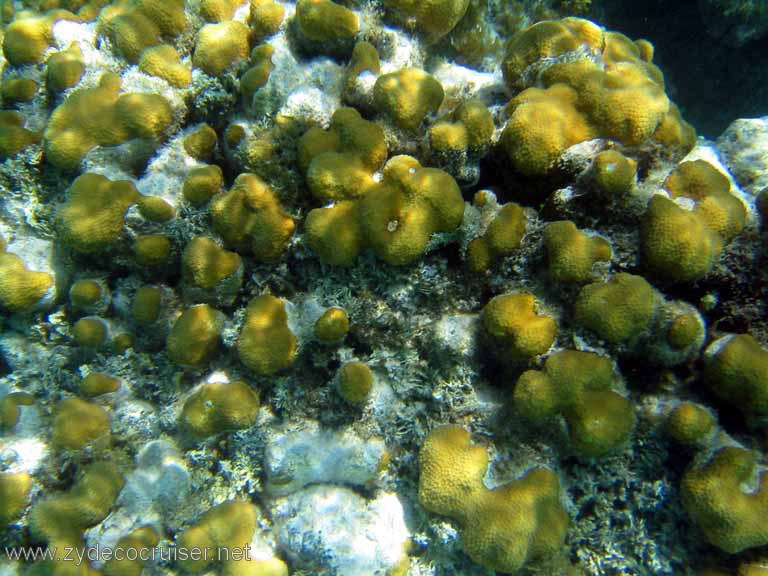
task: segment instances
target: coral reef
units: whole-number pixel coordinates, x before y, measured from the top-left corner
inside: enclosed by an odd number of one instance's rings
[[[760,573],[764,564],[768,401],[767,263],[768,118],[736,121],[715,143],[699,136],[671,99],[680,89],[654,62],[654,45],[600,26],[601,3],[584,1],[374,0],[17,0],[0,2],[0,374],[0,544],[11,551],[46,546],[80,552],[121,548],[167,555],[145,559],[87,557],[78,565],[51,559],[24,563],[0,561],[1,576],[129,576],[218,572],[230,576],[430,576],[507,574],[681,576]],[[737,43],[761,32],[763,12],[727,12]],[[167,557],[190,547],[217,549],[216,557]]]

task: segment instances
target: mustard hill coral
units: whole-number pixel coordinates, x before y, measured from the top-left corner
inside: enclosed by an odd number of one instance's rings
[[[531,293],[523,292],[497,296],[491,299],[483,308],[482,317],[483,330],[491,345],[493,353],[501,364],[512,369],[523,367],[533,358],[548,351],[554,342],[558,331],[556,321],[549,316],[537,314],[535,309],[536,303],[535,297]]]
[[[224,314],[204,303],[187,308],[175,322],[166,340],[166,350],[170,359],[177,364],[194,368],[200,368],[209,362],[219,351],[220,335],[224,320]]]
[[[223,184],[223,174],[220,167],[216,165],[207,165],[193,168],[188,173],[183,184],[182,194],[186,200],[195,206],[201,206],[208,202],[215,194],[219,192]]]
[[[200,29],[197,36],[197,40],[193,56],[193,64],[212,76],[217,76],[236,63],[246,59],[249,54],[249,31],[247,26],[241,22],[229,20],[215,24],[207,24]]]
[[[489,269],[494,262],[513,253],[520,248],[527,224],[527,218],[521,206],[513,202],[509,202],[501,207],[488,226],[484,234],[470,241],[467,247],[467,261],[470,269],[474,272],[482,272]],[[475,199],[475,203],[483,202],[479,192]]]
[[[711,271],[723,248],[723,238],[708,226],[705,221],[694,212],[685,209],[662,195],[658,194],[652,197],[643,219],[641,230],[641,247],[644,264],[652,273],[664,279],[679,282],[689,282],[702,278]]]
[[[712,343],[707,349],[705,355],[705,377],[710,387],[720,398],[737,406],[747,416],[748,421],[758,424],[768,421],[768,350],[762,348],[752,335],[748,334],[726,335]]]
[[[84,469],[75,483],[66,493],[50,496],[35,504],[30,514],[30,530],[35,537],[48,543],[51,547],[60,546],[77,546],[81,544],[83,531],[100,522],[107,516],[123,486],[124,481],[116,466],[106,462],[97,462]]]
[[[29,102],[34,98],[38,88],[37,82],[28,78],[17,78],[13,79],[4,80],[0,89],[0,94],[5,102],[9,103],[22,102]]]
[[[125,214],[130,206],[139,201],[140,196],[131,181],[112,181],[101,175],[87,172],[75,179],[70,188],[67,201],[59,208],[58,215],[61,232],[61,239],[76,252],[87,253],[101,252],[107,250],[119,239],[123,232]]]
[[[18,111],[2,110],[0,113],[0,160],[14,156],[29,145],[34,144],[40,141],[40,134],[24,127],[25,121],[23,116]]]
[[[27,504],[27,500],[32,486],[32,477],[26,473],[0,473],[0,526],[4,526],[18,519],[23,512]]]
[[[463,217],[464,204],[458,186],[450,175],[438,169],[422,167],[416,159],[408,156],[397,156],[390,159],[384,167],[382,180],[371,187],[357,202],[340,202],[331,207],[312,210],[307,217],[306,224],[309,245],[325,262],[335,265],[352,265],[362,249],[371,248],[379,258],[392,265],[403,265],[414,261],[423,254],[432,235],[437,232],[449,232],[458,227]]]
[[[434,429],[427,437],[421,449],[419,457],[420,476],[419,481],[419,500],[424,507],[431,511],[463,521],[467,518],[468,496],[474,496],[483,492],[484,488],[483,479],[489,462],[487,451],[484,447],[472,444],[469,432],[458,426],[446,425]]]
[[[652,136],[652,140],[669,150],[677,153],[683,155],[689,151],[696,145],[697,137],[695,128],[683,118],[678,107],[674,103],[670,102],[670,106],[668,111]]]
[[[142,286],[135,293],[131,308],[131,317],[139,325],[147,326],[156,322],[160,315],[163,294],[161,289],[155,286]]]
[[[500,145],[515,168],[527,177],[546,173],[565,150],[572,145],[596,137],[597,133],[578,109],[577,104],[578,94],[572,87],[562,84],[556,84],[548,88],[528,88],[510,101],[507,107],[509,118],[501,135]]]
[[[234,576],[247,576],[247,574],[264,574],[268,576],[288,576],[288,569],[282,561],[274,557],[266,559],[251,557],[249,558],[236,554],[237,550],[243,551],[249,545],[258,526],[259,510],[254,504],[242,501],[226,501],[208,511],[198,522],[181,533],[177,542],[179,546],[191,549],[227,550],[233,553],[191,557],[180,562],[183,569],[189,572],[196,573],[203,571],[218,559],[223,565],[224,573]]]
[[[134,243],[134,254],[136,263],[142,266],[151,267],[156,267],[161,266],[167,263],[171,252],[171,242],[169,238],[162,234],[143,234],[137,236]]]
[[[683,197],[692,199],[695,203],[694,213],[712,230],[717,233],[727,242],[734,238],[744,227],[746,219],[746,209],[742,202],[730,192],[730,183],[728,178],[706,161],[702,160],[681,162],[664,182],[664,187],[673,199]]]
[[[308,245],[320,258],[325,263],[336,266],[352,266],[365,246],[360,223],[359,203],[351,201],[336,202],[332,207],[311,210],[308,214],[305,223]]]
[[[172,86],[179,88],[187,87],[191,81],[191,71],[188,67],[181,63],[179,54],[174,47],[166,44],[159,44],[143,51],[138,64],[139,69],[146,74],[164,79]]]
[[[223,249],[210,239],[203,236],[197,236],[191,240],[184,250],[182,257],[182,274],[185,281],[192,286],[208,290],[212,290],[220,284],[240,272],[242,276],[242,259],[238,254]]]
[[[596,189],[603,197],[612,198],[626,196],[632,189],[636,181],[637,164],[635,160],[627,157],[615,150],[605,150],[595,157],[592,167],[592,178]]]
[[[765,576],[768,572],[768,564],[765,559],[759,559],[755,562],[741,563],[738,568],[737,576]]]
[[[80,318],[72,327],[72,338],[77,345],[82,347],[95,349],[100,348],[107,343],[109,336],[109,328],[105,322],[100,318],[96,316]]]
[[[183,407],[180,421],[196,436],[201,437],[207,437],[227,431],[247,428],[255,423],[259,406],[259,396],[245,381],[236,381],[229,383],[205,383],[188,398]]]
[[[491,113],[481,100],[476,97],[463,102],[457,107],[445,118],[440,120],[430,127],[429,132],[430,143],[434,151],[445,153],[450,152],[463,152],[470,151],[478,154],[489,146],[495,129]]]
[[[15,254],[8,252],[0,251],[0,307],[11,312],[27,312],[44,303],[52,293],[54,286],[54,279],[49,273],[28,270],[21,258]]]
[[[160,43],[164,37],[175,37],[183,32],[187,24],[184,8],[184,0],[125,0],[108,5],[99,13],[99,28],[100,34],[109,36],[118,52],[132,64],[139,62],[143,51]]]
[[[85,66],[82,51],[78,42],[74,42],[66,49],[53,54],[47,59],[46,85],[49,90],[53,92],[61,92],[76,85],[80,80],[85,71]]]
[[[308,187],[315,198],[321,201],[347,200],[359,197],[375,184],[374,173],[380,170],[387,158],[387,149],[382,129],[374,123],[364,120],[355,109],[344,107],[334,112],[329,129],[325,131],[318,127],[311,128],[300,138],[298,146],[298,159],[300,168],[305,172]]]
[[[349,403],[355,405],[364,403],[370,394],[373,384],[374,378],[373,373],[367,364],[358,361],[345,363],[340,369],[338,376],[338,390],[343,399]]]
[[[336,307],[332,307],[325,310],[323,314],[318,318],[314,325],[314,334],[316,338],[324,342],[336,342],[344,338],[349,329],[349,318],[347,312],[342,308]]]
[[[70,302],[75,308],[87,309],[99,303],[105,297],[106,288],[99,281],[92,279],[84,279],[74,282],[70,288],[69,293]]]
[[[17,424],[20,414],[19,406],[30,406],[34,404],[34,398],[30,394],[23,392],[11,392],[0,398],[0,429],[11,429]]]
[[[161,198],[156,196],[141,195],[137,203],[137,207],[141,215],[148,221],[161,223],[169,221],[175,217],[175,210],[168,202]]]
[[[74,170],[88,151],[96,146],[115,146],[133,138],[158,140],[171,122],[172,116],[170,106],[165,98],[157,94],[139,93],[128,93],[120,94],[121,80],[117,74],[109,72],[103,74],[97,87],[74,90],[64,102],[53,111],[44,133],[44,144],[46,157],[55,167],[66,170]]]
[[[397,156],[390,159],[384,167],[382,182],[368,191],[359,201],[363,237],[367,239],[372,249],[378,256],[389,264],[400,265],[410,263],[423,254],[432,235],[438,232],[450,232],[458,227],[463,218],[464,204],[459,188],[451,176],[442,170],[422,167],[418,161],[408,156]]]
[[[606,262],[610,261],[612,254],[610,243],[602,237],[589,235],[579,230],[572,221],[558,221],[547,224],[544,230],[544,240],[548,258],[549,272],[553,280],[560,282],[584,282],[589,279],[594,265],[598,262]]]
[[[710,411],[703,406],[690,402],[682,402],[674,408],[665,421],[665,431],[675,442],[685,445],[701,445],[713,434],[717,427],[717,421]]]
[[[296,351],[296,338],[288,326],[288,318],[283,301],[271,295],[262,295],[252,299],[247,306],[245,319],[237,343],[237,351],[242,362],[250,369],[260,374],[271,374],[288,367],[293,361]]]
[[[250,61],[251,67],[243,73],[240,79],[240,89],[246,108],[250,107],[256,92],[266,84],[274,67],[271,57],[274,52],[274,48],[269,44],[263,44],[254,48],[251,52]]]
[[[416,130],[427,115],[436,113],[442,103],[444,96],[443,86],[432,76],[423,70],[416,68],[404,68],[391,73],[380,75],[375,82],[373,96],[376,109],[387,116],[397,127],[407,130]]]
[[[243,142],[247,135],[246,131],[242,124],[236,123],[231,123],[226,129],[224,135],[224,141],[230,150],[234,150]]]
[[[680,152],[686,152],[695,143],[674,115],[676,111],[665,94],[663,76],[658,68],[648,60],[652,55],[647,43],[636,43],[616,32],[605,32],[591,21],[575,18],[565,18],[558,21],[542,21],[516,34],[509,40],[503,68],[506,83],[516,89],[526,88],[508,104],[509,120],[502,135],[502,147],[516,170],[529,177],[548,172],[562,153],[572,145],[593,138],[601,137],[615,140],[627,146],[636,146],[648,141],[662,128],[660,136]]]
[[[356,80],[362,73],[367,71],[375,74],[379,74],[381,69],[379,55],[375,46],[368,42],[364,41],[358,41],[354,47],[345,74],[343,96],[348,99],[354,94]]]
[[[134,347],[134,338],[132,334],[128,332],[121,332],[116,334],[112,341],[112,348],[116,354],[121,355],[127,350]]]
[[[768,543],[768,525],[764,520],[768,510],[768,476],[758,470],[758,456],[753,452],[737,447],[727,447],[719,450],[703,465],[694,466],[685,473],[681,482],[681,495],[685,508],[710,542],[722,550],[732,554]],[[748,482],[754,487],[746,492],[743,487]]]
[[[643,277],[619,272],[610,281],[592,283],[582,288],[575,303],[574,312],[576,322],[593,331],[602,339],[612,343],[627,342],[637,342],[645,331],[649,330],[662,297]]]
[[[204,162],[210,161],[213,152],[218,139],[216,132],[210,125],[203,123],[184,138],[183,143],[184,150],[191,156],[197,160]]]
[[[236,250],[252,254],[258,261],[271,262],[278,260],[288,244],[295,229],[295,222],[281,207],[277,196],[271,187],[255,174],[244,173],[238,176],[229,192],[217,197],[210,206],[214,230],[220,234],[226,244]]]
[[[561,20],[547,20],[539,22],[515,34],[508,42],[502,69],[507,84],[519,87],[525,83],[524,73],[533,65],[545,58],[551,58],[583,48],[592,53],[598,53],[604,46],[604,31],[597,25],[587,20],[575,18],[565,18]]]
[[[350,10],[330,0],[298,0],[296,4],[296,17],[301,34],[310,40],[320,43],[332,43],[351,39],[355,37],[359,30],[358,16]]]
[[[451,31],[458,23],[465,14],[470,3],[469,0],[385,0],[384,5],[391,10],[396,17],[412,23],[428,44],[435,43]]]
[[[200,16],[208,22],[220,22],[224,20],[231,20],[236,9],[240,3],[236,0],[202,0],[200,4]]]
[[[639,347],[635,354],[641,357],[645,357],[652,362],[665,366],[674,366],[693,359],[697,358],[706,338],[706,326],[703,317],[695,307],[683,301],[664,301],[657,310],[654,321],[649,334],[643,345]]]
[[[88,446],[99,446],[108,445],[110,438],[110,428],[109,417],[106,411],[98,405],[90,403],[79,398],[74,397],[65,399],[57,403],[54,412],[52,438],[52,442],[54,446],[68,450],[81,450]]]
[[[91,372],[81,381],[79,389],[82,394],[87,397],[93,397],[117,391],[121,385],[121,380],[100,372]]]
[[[249,25],[252,32],[254,41],[258,42],[271,35],[277,32],[283,20],[285,9],[280,3],[273,0],[250,0]]]
[[[127,554],[121,559],[111,556],[104,564],[104,576],[140,576],[145,563],[143,559],[149,557],[150,549],[156,547],[161,537],[152,526],[143,526],[120,538],[116,544],[116,549],[137,551],[135,558],[132,552]]]
[[[53,42],[53,25],[60,19],[77,20],[76,16],[65,10],[53,10],[43,14],[31,12],[23,13],[16,17],[6,28],[2,39],[5,58],[12,66],[20,66],[36,64],[40,62],[45,51]]]
[[[476,562],[487,568],[504,572],[516,572],[527,563],[551,556],[562,546],[568,523],[568,517],[560,502],[560,484],[554,472],[539,468],[530,470],[519,479],[492,490],[487,489],[483,482],[489,460],[486,449],[471,444],[469,432],[457,426],[447,425],[434,429],[427,437],[420,451],[419,501],[428,510],[451,517],[461,525],[461,540],[467,554]]]
[[[579,456],[591,458],[600,457],[615,450],[629,439],[635,422],[634,412],[631,402],[612,389],[613,376],[613,363],[607,358],[593,353],[568,350],[561,350],[549,356],[545,362],[543,371],[531,370],[524,372],[517,381],[514,392],[514,405],[524,416],[537,423],[550,421],[560,414],[566,421],[571,445]]]

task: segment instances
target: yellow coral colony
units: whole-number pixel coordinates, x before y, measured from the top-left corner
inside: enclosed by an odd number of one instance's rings
[[[316,320],[314,327],[314,334],[317,339],[324,342],[337,342],[343,339],[349,329],[350,322],[346,311],[342,308],[337,307],[333,307],[328,309]]]
[[[641,247],[645,266],[649,271],[665,280],[680,282],[688,282],[700,279],[710,272],[718,259],[725,244],[734,238],[744,227],[746,219],[746,209],[740,200],[730,192],[730,183],[726,177],[704,160],[682,162],[665,180],[664,185],[670,196],[656,195],[651,199],[643,221],[641,232]],[[675,199],[681,198],[695,202],[692,211],[676,203]]]
[[[120,94],[121,80],[117,74],[109,72],[103,74],[97,87],[77,89],[60,105],[53,111],[44,133],[44,145],[46,156],[53,165],[63,170],[74,170],[88,151],[96,146],[115,146],[133,138],[140,138],[154,141],[160,139],[172,119],[171,109],[166,99],[158,94],[138,93],[128,93]]]
[[[592,353],[569,350],[561,350],[549,356],[545,362],[543,371],[528,370],[519,377],[514,392],[514,404],[521,413],[535,423],[551,422],[557,415],[562,415],[566,421],[571,444],[575,452],[582,457],[591,458],[603,456],[627,442],[633,429],[635,418],[631,402],[611,388],[614,377],[612,362],[608,358]]]
[[[228,550],[238,549],[242,551],[249,545],[258,526],[260,513],[258,508],[249,502],[232,500],[221,503],[204,514],[197,523],[191,526],[179,535],[176,545],[189,549]],[[209,568],[212,563],[218,561],[223,564],[223,573],[232,575],[249,574],[264,574],[270,576],[288,576],[288,569],[279,558],[250,559],[246,561],[234,554],[210,554],[202,558],[192,556],[180,563],[184,570],[191,573],[199,573]]]
[[[570,146],[597,137],[607,138],[628,146],[636,146],[652,140],[658,132],[670,149],[679,148],[684,154],[694,145],[689,126],[680,118],[677,110],[665,94],[663,76],[658,68],[650,62],[652,51],[645,49],[647,44],[633,42],[623,34],[607,31],[587,20],[576,18],[540,21],[509,39],[502,68],[507,85],[515,89],[523,89],[507,106],[509,119],[501,137],[501,146],[517,171],[527,176],[542,175],[549,171],[563,152]]]
[[[557,474],[542,468],[531,468],[519,479],[491,490],[485,487],[483,480],[489,461],[487,449],[471,444],[470,433],[454,424],[436,428],[427,436],[420,453],[419,500],[424,507],[433,512],[451,517],[461,526],[461,540],[465,551],[474,561],[489,569],[514,573],[528,563],[554,555],[562,545],[568,524],[568,517],[560,501],[561,490]]]
[[[535,309],[536,301],[532,293],[513,293],[494,297],[484,307],[482,315],[482,327],[491,345],[492,351],[502,365],[511,369],[524,368],[532,358],[548,351],[554,342],[558,331],[556,321],[547,315],[537,314]]]
[[[19,256],[10,252],[0,251],[0,308],[13,312],[24,312],[32,310],[44,302],[46,295],[52,291],[54,284],[53,278],[49,273],[29,270]]]
[[[59,210],[62,238],[75,252],[89,253],[105,251],[111,247],[120,237],[123,231],[125,214],[129,207],[140,200],[140,196],[132,183],[128,181],[111,181],[105,177],[97,174],[87,173],[76,178],[70,187],[68,200]]]
[[[175,322],[166,340],[166,348],[169,358],[177,364],[194,368],[200,368],[209,362],[219,351],[220,335],[224,320],[223,314],[205,303],[187,308]]]
[[[246,315],[237,345],[237,351],[242,362],[250,369],[260,374],[271,374],[288,367],[292,363],[296,350],[296,338],[288,326],[288,319],[283,301],[273,296],[263,295],[252,299],[246,308]]]
[[[238,176],[229,192],[216,198],[211,205],[211,211],[214,229],[222,236],[226,245],[238,251],[251,254],[260,261],[271,262],[278,260],[288,244],[295,229],[295,222],[281,207],[277,196],[271,187],[259,177],[253,174],[245,173]]]
[[[424,167],[414,158],[402,155],[391,158],[384,165],[380,182],[374,176],[386,158],[386,146],[381,128],[362,119],[355,109],[343,108],[336,111],[329,131],[311,128],[299,142],[299,164],[305,171],[309,188],[315,197],[324,201],[338,201],[331,206],[310,211],[306,221],[308,244],[325,262],[335,265],[352,265],[363,249],[370,248],[388,264],[403,265],[412,262],[423,254],[432,235],[437,232],[448,232],[457,228],[462,221],[464,205],[460,190],[454,179],[442,170]]]
[[[203,385],[187,399],[183,407],[181,418],[182,423],[196,436],[205,437],[217,434],[224,431],[247,428],[255,423],[259,406],[259,398],[257,393],[246,383],[241,380],[229,383],[207,383]]]
[[[96,462],[84,469],[73,486],[66,492],[49,496],[35,504],[30,513],[30,530],[34,537],[41,541],[47,542],[51,548],[78,547],[83,545],[83,534],[86,529],[99,523],[107,516],[123,486],[124,481],[116,466],[108,462]]]
[[[511,254],[521,247],[527,224],[527,218],[521,205],[511,202],[502,206],[488,226],[484,234],[472,240],[467,247],[467,261],[470,269],[474,272],[483,272],[489,269],[494,262],[500,258]],[[475,198],[476,205],[482,196]]]

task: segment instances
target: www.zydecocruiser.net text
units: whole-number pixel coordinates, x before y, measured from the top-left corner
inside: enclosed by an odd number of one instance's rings
[[[251,547],[247,545],[242,547],[224,548],[198,547],[189,548],[172,546],[166,547],[137,548],[129,547],[105,547],[97,545],[93,547],[36,547],[4,548],[4,556],[7,560],[28,562],[46,561],[74,562],[79,566],[86,562],[129,561],[155,562],[198,561],[216,562],[250,560]]]

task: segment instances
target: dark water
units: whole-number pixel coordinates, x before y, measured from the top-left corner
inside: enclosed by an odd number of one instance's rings
[[[700,134],[714,139],[736,118],[763,116],[768,114],[768,35],[741,47],[731,46],[708,33],[695,0],[608,0],[603,3],[605,14],[601,22],[608,29],[621,31],[632,38],[646,37],[656,46],[654,61],[664,70],[667,86],[667,92],[681,108],[686,119],[692,123]]]

